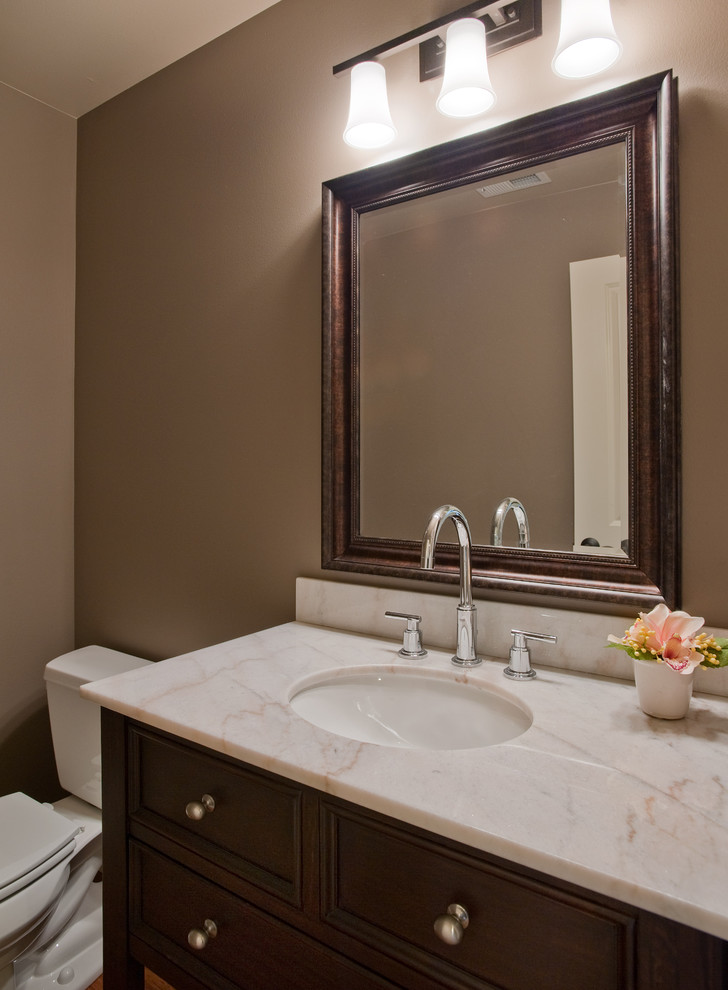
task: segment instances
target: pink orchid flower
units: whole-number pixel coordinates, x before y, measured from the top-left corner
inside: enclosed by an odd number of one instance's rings
[[[629,635],[636,639],[643,639],[645,647],[659,656],[676,671],[688,673],[701,663],[703,656],[695,648],[694,636],[706,621],[701,617],[694,617],[683,611],[671,612],[664,603],[660,603],[649,613],[641,613],[639,618],[629,631]]]

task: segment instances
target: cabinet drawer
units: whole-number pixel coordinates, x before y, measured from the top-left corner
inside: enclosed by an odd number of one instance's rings
[[[241,877],[299,906],[301,897],[301,790],[274,777],[221,760],[200,750],[133,727],[130,731],[130,818],[157,831]],[[204,795],[210,795],[214,802],[213,810],[205,810],[199,819],[190,818],[185,810],[191,802],[201,803]]]
[[[323,818],[329,855],[324,857],[323,913],[326,921],[341,931],[370,944],[453,987],[482,987],[482,981],[510,990],[533,990],[534,986],[573,990],[626,990],[633,987],[633,958],[634,918],[501,868],[392,826],[375,823],[347,809],[326,804]],[[433,922],[453,904],[463,905],[469,915],[469,923],[458,945],[447,945],[436,936]]]
[[[310,987],[325,990],[396,990],[392,984],[336,955],[314,941],[211,882],[139,843],[131,842],[130,847],[130,934],[206,985],[221,988],[244,987],[248,990],[299,990]],[[214,921],[216,932],[201,949],[193,949],[187,940],[191,930],[202,932],[207,920]]]

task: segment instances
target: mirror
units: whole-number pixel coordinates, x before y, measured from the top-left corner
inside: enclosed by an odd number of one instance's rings
[[[667,73],[324,184],[324,450],[322,563],[323,567],[426,579],[457,579],[456,545],[439,548],[436,572],[419,569],[420,540],[430,512],[445,501],[459,505],[470,521],[473,538],[473,582],[476,586],[566,595],[640,606],[663,600],[674,606],[678,598],[678,406],[674,130],[675,81]]]

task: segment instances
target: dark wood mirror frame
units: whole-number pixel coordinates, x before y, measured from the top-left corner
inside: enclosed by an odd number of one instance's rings
[[[457,581],[459,549],[453,544],[438,546],[436,571],[420,569],[420,543],[362,536],[359,526],[359,418],[358,223],[362,213],[433,192],[571,155],[619,141],[625,141],[627,166],[627,275],[629,310],[629,397],[630,557],[596,557],[573,553],[473,546],[473,586],[508,592],[544,593],[645,608],[664,599],[673,608],[680,603],[680,452],[677,195],[677,82],[668,71],[605,93],[550,110],[384,164],[329,181],[323,187],[323,439],[322,568],[435,581]]]

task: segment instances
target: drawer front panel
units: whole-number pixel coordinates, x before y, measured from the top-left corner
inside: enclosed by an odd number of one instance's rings
[[[130,739],[132,762],[130,806],[132,819],[153,828],[225,868],[298,906],[301,898],[301,811],[302,797],[300,789],[258,772],[227,763],[197,750],[138,729],[132,729]],[[205,810],[197,820],[188,816],[186,809],[194,801]],[[208,810],[202,800],[204,795],[212,796],[215,808]]]
[[[448,850],[389,826],[375,825],[351,812],[327,804],[324,812],[325,840],[329,848],[323,894],[323,917],[333,926],[457,987],[480,986],[479,980],[510,990],[531,990],[538,986],[572,990],[628,990],[633,986],[633,917],[557,891],[532,880]],[[435,934],[434,923],[453,903],[465,907],[470,919],[458,945],[447,945]]]
[[[391,984],[335,955],[318,944],[225,890],[141,844],[132,842],[130,846],[131,858],[130,934],[206,985],[244,987],[248,990],[300,990],[308,987],[325,990],[397,990]],[[187,937],[192,930],[203,932],[206,921],[214,921],[216,932],[202,948],[193,949]]]

